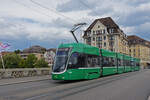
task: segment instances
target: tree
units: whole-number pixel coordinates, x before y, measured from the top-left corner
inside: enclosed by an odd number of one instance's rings
[[[19,68],[19,62],[21,61],[21,57],[18,55],[14,53],[12,54],[7,54],[3,56],[3,57],[5,68]],[[2,67],[2,64],[0,60],[0,67]]]
[[[18,54],[22,52],[18,49],[13,52],[17,54]]]
[[[22,58],[21,61],[19,63],[19,67],[21,68],[25,68],[26,67],[25,62],[24,58],[23,60]]]
[[[30,54],[26,57],[28,58],[25,60],[25,66],[28,68],[34,68],[35,66],[36,60],[37,62],[37,58],[34,54]]]
[[[2,60],[0,58],[0,69],[4,68],[3,67],[2,64]]]
[[[49,67],[47,62],[46,62],[44,58],[42,58],[38,60],[37,61],[35,65],[36,69],[37,68]]]

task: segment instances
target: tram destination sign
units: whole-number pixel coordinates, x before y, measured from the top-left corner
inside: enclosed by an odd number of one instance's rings
[[[69,51],[70,48],[59,48],[58,51]]]

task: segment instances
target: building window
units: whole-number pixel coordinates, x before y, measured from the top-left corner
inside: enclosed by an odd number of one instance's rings
[[[103,31],[103,34],[105,34],[105,28]]]
[[[110,42],[109,45],[109,46],[113,46],[114,44],[114,42]]]
[[[102,39],[102,37],[99,37],[99,41],[103,40]]]
[[[95,41],[95,38],[93,36],[93,41]]]
[[[98,43],[98,47],[101,48],[102,48],[102,43]]]
[[[100,28],[99,24],[98,27],[99,28]]]
[[[92,33],[89,31],[86,33],[89,35]]]
[[[135,50],[134,48],[134,52],[135,54]]]
[[[110,38],[110,40],[114,40],[114,36],[110,36],[109,40]]]
[[[93,34],[95,34],[95,31],[93,31]]]
[[[96,33],[97,35],[99,32],[99,30],[97,30]]]
[[[104,40],[106,40],[106,36],[104,36]]]
[[[87,40],[87,42],[91,42],[91,38],[89,37]]]
[[[106,47],[106,42],[104,42],[104,47]]]
[[[97,41],[101,41],[103,39],[101,37],[97,37]]]

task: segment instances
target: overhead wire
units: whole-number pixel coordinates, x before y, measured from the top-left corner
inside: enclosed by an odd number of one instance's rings
[[[51,16],[46,14],[34,9],[31,7],[27,5],[26,5],[23,3],[16,0],[14,0],[16,3],[21,5],[29,9],[30,7],[31,10],[40,14],[42,14],[48,17],[53,17]]]
[[[89,5],[88,5],[84,2],[81,0],[79,0],[80,3],[90,10],[97,15],[100,15],[95,11],[91,9],[93,8],[89,7]],[[92,20],[94,20],[93,18]]]
[[[77,23],[77,20],[76,20],[64,15],[65,14],[61,14],[61,13],[56,11],[56,10],[45,6],[40,3],[33,0],[30,0],[31,2],[37,5],[42,8],[46,9],[52,12],[53,12],[58,15],[61,16],[66,17],[64,18],[68,19],[74,23]]]
[[[80,3],[89,9],[92,10],[90,6],[89,8],[89,5],[88,5],[84,2],[81,0],[79,0]],[[94,13],[98,15],[98,13],[97,12],[93,10]]]

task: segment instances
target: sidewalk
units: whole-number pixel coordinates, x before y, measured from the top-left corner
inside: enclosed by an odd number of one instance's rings
[[[48,80],[52,79],[51,78],[50,75],[46,75],[44,76],[39,76],[29,77],[15,78],[4,79],[0,79],[0,86],[7,85],[15,84],[24,83],[37,81]]]

